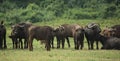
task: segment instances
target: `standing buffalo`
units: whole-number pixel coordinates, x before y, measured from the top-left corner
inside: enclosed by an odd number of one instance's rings
[[[14,29],[12,27],[11,35],[8,37],[12,39],[13,46],[13,50],[15,47],[17,50],[18,46],[18,42],[19,43],[17,35],[14,34]],[[20,48],[20,45],[19,46]]]
[[[88,49],[93,49],[93,45],[95,40],[96,40],[96,45],[97,45],[96,49],[100,49],[98,47],[98,42],[97,38],[99,34],[101,31],[100,25],[96,23],[91,23],[87,25],[84,30],[85,30],[85,34],[88,44]]]
[[[103,45],[102,49],[108,49],[106,50],[115,49],[120,50],[120,38],[114,37],[109,37],[109,38],[102,35],[99,35],[99,38],[98,38],[102,44]]]
[[[31,26],[28,31],[29,31],[29,38],[28,42],[29,46],[29,50],[32,51],[33,49],[33,44],[32,46],[33,42],[33,39],[44,41],[45,41],[45,46],[48,52],[49,51],[50,51],[51,46],[50,45],[52,38],[53,40],[54,34],[54,29],[52,27],[48,26]]]
[[[1,21],[0,26],[0,49],[5,48],[7,48],[6,41],[6,29],[3,23],[3,21]]]
[[[84,44],[84,30],[81,26],[80,28],[76,29],[74,35],[74,37],[75,49],[80,49],[78,48],[82,49],[84,45],[83,42]]]
[[[11,36],[8,36],[12,39],[13,43],[13,48],[15,48],[15,46],[14,46],[15,44],[17,49],[18,47],[17,46],[19,46],[20,48],[20,44],[21,42],[21,48],[23,48],[23,44],[22,39],[26,40],[24,42],[24,48],[28,48],[28,40],[27,42],[28,38],[28,28],[33,24],[29,23],[18,23],[20,24],[13,25],[12,28]]]
[[[60,48],[60,40],[62,40],[62,48],[64,48],[65,37],[67,40],[69,48],[70,46],[70,45],[68,37],[74,37],[75,34],[76,36],[78,35],[74,33],[77,32],[75,31],[81,27],[77,24],[64,24],[62,25],[58,28],[57,28],[55,33],[57,38],[57,48]],[[75,46],[76,45],[76,41],[75,40],[77,39],[73,38],[75,39],[74,42]],[[75,48],[76,50],[76,47]]]
[[[62,48],[64,48],[65,34],[64,36],[65,31],[64,33],[64,27],[58,27],[60,28],[56,28],[54,32],[55,35],[57,40],[57,48],[60,48],[60,42],[62,42]],[[68,43],[69,47],[70,47],[69,41]],[[67,37],[66,39],[68,39]]]

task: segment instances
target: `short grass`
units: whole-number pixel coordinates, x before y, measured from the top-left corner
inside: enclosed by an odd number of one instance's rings
[[[66,42],[65,44],[65,48],[63,50],[62,48],[58,49],[54,48],[55,49],[51,49],[51,51],[46,51],[44,47],[44,45],[43,45],[38,41],[34,40],[33,47],[34,47],[34,51],[32,51],[32,52],[26,49],[12,49],[12,43],[11,39],[8,38],[8,34],[9,36],[11,31],[10,27],[7,27],[7,44],[8,48],[4,50],[0,50],[0,61],[120,61],[120,51],[118,50],[95,50],[97,49],[93,50],[88,50],[86,39],[84,42],[84,46],[83,50],[74,50],[74,47],[73,38],[70,38],[70,42],[71,46],[69,49]],[[66,19],[64,20],[58,20],[46,22],[41,22],[33,24],[36,25],[47,25],[51,26],[55,28],[62,24],[69,23],[67,24],[71,24],[76,23],[84,26],[89,23],[94,22],[100,23],[102,29],[103,28],[107,25],[107,26],[111,26],[116,24],[120,24],[120,20],[85,20],[87,19],[81,20],[70,20]],[[56,39],[54,40],[55,46],[56,48]],[[99,42],[99,47],[101,47],[101,45]],[[94,48],[96,48],[95,46]]]

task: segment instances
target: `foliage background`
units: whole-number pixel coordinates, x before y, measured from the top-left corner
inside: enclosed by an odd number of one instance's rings
[[[28,21],[35,23],[36,22],[48,21],[55,20],[59,18],[66,19],[73,19],[77,20],[82,19],[107,19],[116,18],[120,18],[120,0],[0,0],[0,19],[3,20],[7,20],[5,21],[9,24],[21,22]]]

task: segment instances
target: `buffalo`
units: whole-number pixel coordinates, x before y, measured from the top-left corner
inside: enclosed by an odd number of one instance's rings
[[[76,29],[74,35],[74,37],[75,49],[80,49],[78,48],[82,49],[84,45],[84,30],[81,26],[80,28]]]
[[[55,30],[56,31],[55,33],[57,38],[57,48],[60,48],[60,40],[62,40],[62,48],[64,48],[65,37],[67,39],[68,47],[70,47],[70,42],[69,42],[69,38],[68,37],[74,37],[75,34],[74,34],[76,32],[76,29],[79,29],[81,27],[78,24],[64,24],[58,27],[58,28]],[[74,43],[76,45],[76,41],[74,40]],[[77,48],[75,47],[75,49]],[[77,35],[77,34],[76,34]],[[75,38],[74,39],[75,39]]]
[[[50,44],[52,39],[53,41],[54,33],[54,29],[52,27],[48,26],[36,26],[34,25],[30,27],[28,31],[29,32],[29,36],[28,43],[30,52],[31,51],[33,51],[33,39],[40,40],[45,42],[45,46],[47,51],[50,51],[51,45]]]
[[[0,26],[0,49],[7,48],[6,41],[6,29],[4,25],[4,21],[1,21]]]
[[[111,27],[112,36],[115,37],[116,37],[120,38],[120,25],[115,25]]]
[[[64,27],[58,27],[60,28],[56,28],[54,31],[55,37],[56,35],[57,43],[57,48],[60,48],[60,42],[62,42],[62,48],[64,48],[65,35],[64,34]],[[68,39],[67,37],[66,39]],[[69,45],[69,42],[68,43]],[[70,45],[69,46],[70,48]]]
[[[106,28],[105,27],[101,33],[103,35],[106,37],[111,37],[111,29],[107,27]]]
[[[120,38],[120,25],[113,25],[115,26],[107,27],[104,29],[103,28],[102,34],[106,37],[116,37]]]
[[[102,35],[99,35],[99,38],[98,38],[102,44],[104,46],[100,49],[104,49],[111,50],[111,49],[120,50],[120,38],[114,37],[109,37],[109,38]]]
[[[28,48],[28,40],[27,42],[28,38],[28,28],[33,25],[30,23],[18,23],[20,24],[16,24],[12,26],[12,31],[10,36],[9,36],[12,40],[13,44],[13,48],[15,48],[15,45],[17,49],[18,47],[16,46],[19,46],[19,49],[20,47],[23,48],[23,44],[22,39],[24,39],[24,48]],[[21,47],[20,45],[21,42]]]
[[[13,50],[15,47],[17,49],[18,48],[18,44],[19,42],[17,37],[14,33],[14,30],[12,28],[11,35],[8,37],[12,39],[13,46]],[[20,44],[19,47],[20,49]]]
[[[88,49],[93,49],[94,40],[95,42],[96,40],[96,45],[97,45],[96,49],[100,49],[98,47],[98,39],[97,41],[98,36],[101,31],[100,25],[96,23],[91,23],[87,25],[84,30],[85,32],[85,36],[87,40],[88,44]]]

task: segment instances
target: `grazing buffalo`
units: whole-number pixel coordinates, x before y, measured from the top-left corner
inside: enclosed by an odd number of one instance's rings
[[[12,39],[13,43],[13,48],[15,48],[14,44],[15,46],[16,44],[16,48],[19,48],[17,47],[18,45],[20,49],[20,47],[23,48],[23,44],[22,39],[24,39],[24,48],[28,48],[28,40],[27,42],[28,38],[28,28],[33,24],[29,23],[20,23],[12,26],[12,31],[10,36],[8,36]],[[21,42],[21,47],[20,45]]]
[[[55,30],[55,32],[57,39],[57,48],[60,48],[60,40],[62,40],[62,48],[64,48],[65,37],[67,40],[68,45],[70,48],[70,43],[68,37],[74,37],[74,33],[77,31],[75,30],[81,27],[77,24],[64,24],[62,25]],[[76,46],[76,43],[75,44]]]
[[[33,49],[33,39],[40,40],[45,42],[45,46],[48,52],[49,50],[50,52],[51,45],[50,45],[52,38],[53,40],[54,34],[54,29],[52,27],[48,26],[31,26],[28,31],[29,31],[29,41],[28,39],[29,50],[32,51]]]
[[[100,49],[107,49],[108,50],[113,49],[120,50],[120,38],[114,37],[109,37],[109,38],[102,35],[99,35],[99,38],[98,38],[102,44],[104,46]]]
[[[87,25],[84,30],[85,30],[85,34],[88,44],[88,49],[93,49],[94,40],[95,42],[96,40],[96,45],[97,45],[96,49],[100,49],[98,47],[98,40],[97,39],[98,35],[101,31],[100,25],[96,23],[91,23]]]
[[[6,41],[6,29],[3,23],[5,22],[1,21],[0,26],[0,49],[5,48],[7,48]]]

